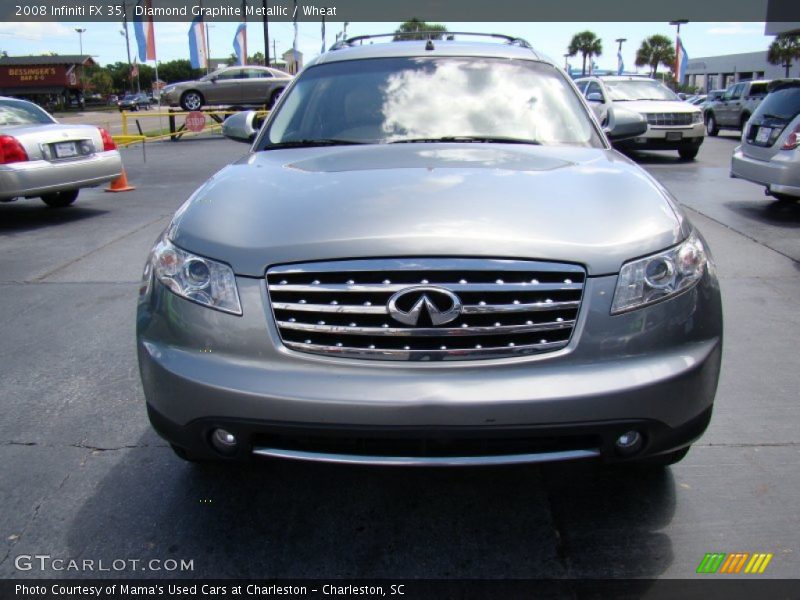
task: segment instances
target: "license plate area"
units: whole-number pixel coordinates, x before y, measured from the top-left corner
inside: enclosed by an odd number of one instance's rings
[[[757,132],[755,142],[759,144],[766,145],[768,144],[772,133],[772,128],[768,127],[760,127]]]
[[[666,140],[669,141],[678,141],[682,140],[683,134],[682,132],[667,132],[666,135]]]
[[[79,150],[77,144],[74,142],[57,142],[59,143],[52,144],[53,152],[55,158],[67,158],[74,157],[79,155]]]

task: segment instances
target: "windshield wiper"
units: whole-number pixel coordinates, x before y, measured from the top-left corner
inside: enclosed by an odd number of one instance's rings
[[[761,117],[765,119],[775,119],[784,121],[789,120],[790,120],[787,116],[771,114],[762,114]]]
[[[368,142],[354,140],[327,138],[322,138],[318,139],[308,139],[292,140],[270,144],[264,147],[265,150],[288,148],[317,147],[322,146],[353,145],[365,144]]]
[[[518,144],[541,145],[541,142],[535,140],[496,136],[442,136],[444,137],[421,138],[416,138],[404,139],[388,142],[392,144],[403,143],[436,143],[440,142],[451,143],[497,143]]]

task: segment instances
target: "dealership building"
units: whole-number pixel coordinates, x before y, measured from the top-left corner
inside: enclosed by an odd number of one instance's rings
[[[66,104],[71,96],[80,96],[83,90],[83,84],[81,80],[81,71],[86,67],[95,66],[95,62],[90,55],[74,55],[10,56],[2,55],[0,59],[0,95],[26,98],[41,103],[51,100],[57,104]]]

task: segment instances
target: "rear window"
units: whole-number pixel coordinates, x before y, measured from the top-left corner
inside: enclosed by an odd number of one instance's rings
[[[794,86],[777,90],[767,95],[755,112],[754,117],[772,118],[776,118],[787,121],[793,120],[800,112],[800,86]]]
[[[767,83],[758,83],[756,84],[752,84],[750,89],[749,96],[765,96],[767,93]]]
[[[0,100],[0,126],[28,125],[33,124],[51,124],[56,121],[47,113],[36,105],[25,101],[13,100]]]

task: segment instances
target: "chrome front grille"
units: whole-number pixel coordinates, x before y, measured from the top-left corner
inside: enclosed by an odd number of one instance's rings
[[[553,351],[567,346],[574,328],[581,301],[585,277],[584,269],[576,265],[544,262],[478,259],[425,259],[409,258],[308,263],[272,267],[267,274],[267,284],[274,316],[283,344],[291,349],[303,352],[353,358],[392,360],[455,360],[497,358]]]
[[[660,126],[688,126],[692,124],[692,113],[646,113],[647,121],[649,125]]]

